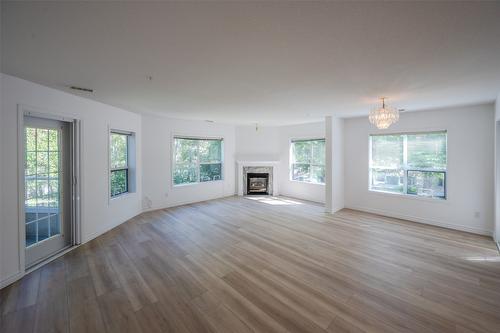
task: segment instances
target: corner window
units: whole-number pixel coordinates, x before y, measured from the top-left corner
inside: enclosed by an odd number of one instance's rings
[[[309,139],[307,140],[292,140],[290,148],[290,180],[297,181],[320,184],[325,184],[325,139]]]
[[[133,142],[133,133],[121,132],[112,130],[110,133],[110,194],[112,198],[125,193],[131,192],[132,178],[131,166],[134,164],[132,159],[133,155],[131,151],[131,147]]]
[[[447,150],[447,131],[438,132],[412,133],[405,134],[370,135],[370,158],[369,177],[370,181],[369,190],[433,198],[446,199]]]
[[[201,138],[179,137],[174,137],[173,162],[174,160],[173,173],[173,184],[178,185],[223,180],[223,139]]]

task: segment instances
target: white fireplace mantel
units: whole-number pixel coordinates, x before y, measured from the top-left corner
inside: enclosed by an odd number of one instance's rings
[[[239,196],[244,195],[243,190],[244,186],[243,181],[243,167],[272,167],[273,173],[272,177],[273,181],[273,196],[279,195],[278,186],[278,172],[280,161],[257,161],[253,160],[249,161],[243,160],[239,160],[236,162],[237,166],[238,192],[237,192]]]

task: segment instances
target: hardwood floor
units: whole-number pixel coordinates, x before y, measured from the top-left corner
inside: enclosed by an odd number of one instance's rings
[[[16,283],[0,291],[1,332],[306,332],[500,332],[500,257],[492,240],[485,237],[348,210],[332,215],[325,214],[322,207],[293,199],[245,198],[232,197],[147,213],[135,218],[28,275]]]

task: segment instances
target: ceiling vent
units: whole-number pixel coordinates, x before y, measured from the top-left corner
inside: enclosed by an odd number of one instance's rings
[[[94,90],[92,89],[86,88],[75,86],[70,86],[70,89],[78,91],[90,93],[94,93]]]

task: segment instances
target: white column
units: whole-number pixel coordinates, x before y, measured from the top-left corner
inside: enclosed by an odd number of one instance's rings
[[[326,150],[325,159],[326,167],[325,206],[326,212],[333,213],[343,208],[344,208],[344,133],[344,123],[343,119],[331,116],[327,116],[325,119],[325,130]]]

